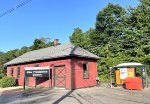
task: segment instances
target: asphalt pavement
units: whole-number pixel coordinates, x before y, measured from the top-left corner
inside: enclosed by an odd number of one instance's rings
[[[70,90],[55,89],[41,88],[34,88],[26,90],[27,91],[17,90],[5,91],[1,94],[0,99],[0,104],[150,104],[150,89],[145,89],[140,91],[134,90],[126,90],[122,88],[118,88],[100,87],[92,87],[90,88],[84,88],[70,91]]]

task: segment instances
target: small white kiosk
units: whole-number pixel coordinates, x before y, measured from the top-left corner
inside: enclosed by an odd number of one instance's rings
[[[144,65],[140,63],[130,62],[132,63],[122,63],[117,65],[113,67],[114,74],[114,78],[115,84],[116,86],[123,85],[124,85],[124,82],[127,77],[140,77],[142,80],[143,89],[144,87],[148,87],[148,80],[147,71],[145,65]]]

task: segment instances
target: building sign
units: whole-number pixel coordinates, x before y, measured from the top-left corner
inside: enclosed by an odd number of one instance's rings
[[[127,68],[120,68],[120,79],[124,79],[128,77]]]
[[[49,77],[50,72],[49,69],[50,68],[44,67],[29,67],[25,68],[25,77]]]

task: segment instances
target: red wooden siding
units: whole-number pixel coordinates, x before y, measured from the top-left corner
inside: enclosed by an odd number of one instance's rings
[[[38,64],[40,68],[41,67],[50,66],[50,69],[52,69],[52,79],[50,79],[50,87],[55,87],[54,84],[54,67],[60,65],[65,65],[65,75],[66,79],[65,81],[66,87],[64,88],[69,89],[71,88],[71,65],[70,63],[72,63],[72,86],[74,89],[77,88],[87,87],[91,86],[95,86],[96,84],[96,79],[97,71],[96,60],[81,58],[73,58],[71,62],[71,59],[61,59],[54,61],[42,62],[26,64],[12,66],[8,66],[7,69],[7,76],[10,76],[11,67],[12,68],[14,69],[14,73],[13,75],[16,79],[17,77],[17,68],[20,67],[20,78],[18,80],[19,85],[23,86],[24,80],[24,67],[34,67],[35,64]],[[38,85],[36,86],[49,87],[49,82],[48,78],[37,78],[36,84]],[[84,79],[83,76],[83,62],[87,62],[88,63],[89,77],[88,79]],[[33,77],[29,77],[29,86],[35,86],[35,79]]]
[[[73,83],[73,88],[78,88],[87,87],[94,86],[96,85],[96,81],[97,69],[96,61],[95,61],[88,59],[83,59],[79,58],[81,59],[77,58],[79,59],[74,59],[73,62],[73,77],[72,75],[73,79],[73,81],[72,85]],[[88,66],[89,77],[88,79],[84,79],[83,74],[83,62],[87,62]]]

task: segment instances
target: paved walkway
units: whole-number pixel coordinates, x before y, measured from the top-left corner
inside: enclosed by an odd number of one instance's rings
[[[0,97],[2,94],[2,92],[7,91],[13,90],[22,89],[24,87],[20,86],[16,86],[14,87],[10,87],[4,88],[0,88]]]
[[[7,91],[9,90],[20,89],[24,88],[21,86],[15,86],[13,87],[1,88],[0,87],[0,92],[8,90]]]

